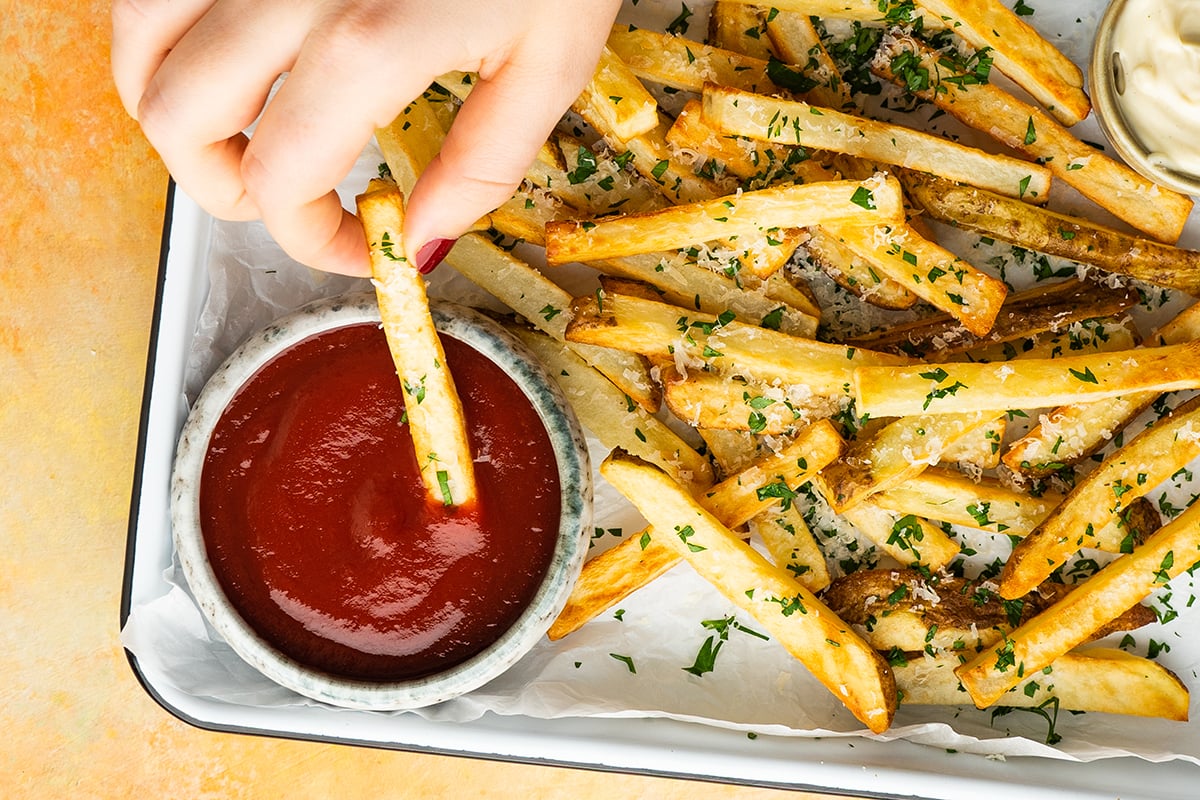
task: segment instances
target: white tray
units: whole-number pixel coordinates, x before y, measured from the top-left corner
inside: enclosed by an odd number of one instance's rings
[[[752,740],[743,732],[663,719],[589,717],[552,720],[492,714],[464,723],[434,722],[413,714],[389,716],[319,707],[254,708],[201,698],[179,691],[158,667],[131,656],[132,668],[149,693],[168,711],[188,723],[207,729],[419,751],[885,797],[960,798],[966,796],[988,796],[1001,790],[1069,798],[1194,798],[1200,770],[1183,760],[1156,764],[1128,757],[1083,763],[1035,758],[994,760],[898,741],[883,743],[860,738],[812,739],[760,735]],[[172,563],[168,486],[176,439],[185,417],[185,373],[193,335],[208,289],[206,270],[214,222],[180,191],[169,194],[135,475],[121,617],[123,628],[131,610],[163,596],[171,588],[163,576]]]

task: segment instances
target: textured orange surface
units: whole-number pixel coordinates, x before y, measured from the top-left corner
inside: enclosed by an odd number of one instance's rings
[[[26,3],[4,0],[0,20],[0,387],[0,723],[0,796],[7,798],[514,797],[797,798],[784,792],[209,733],[188,727],[159,708],[137,684],[118,641],[118,618],[130,489],[166,182],[165,170],[121,110],[108,73],[109,4],[60,0]]]

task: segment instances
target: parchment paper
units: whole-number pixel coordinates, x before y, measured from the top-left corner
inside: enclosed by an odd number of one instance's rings
[[[572,716],[659,716],[777,736],[901,738],[931,746],[998,757],[1029,755],[1084,761],[1131,754],[1155,762],[1182,758],[1200,765],[1200,725],[1092,714],[1058,714],[1058,745],[1045,745],[1046,722],[1032,714],[1017,712],[997,718],[972,708],[901,707],[893,727],[883,736],[870,735],[813,677],[775,643],[733,628],[721,649],[714,671],[698,677],[685,671],[711,633],[700,622],[735,615],[727,602],[683,564],[561,642],[543,642],[509,672],[470,695],[415,713],[436,720],[467,721],[489,712],[545,718]],[[189,354],[188,398],[192,400],[216,365],[255,329],[313,299],[370,288],[366,282],[311,271],[287,259],[258,223],[217,223],[207,269],[212,287]],[[315,703],[274,684],[247,666],[210,630],[174,566],[166,576],[173,588],[163,597],[132,609],[121,639],[143,664],[157,668],[186,694],[244,706],[311,705]],[[1200,688],[1200,610],[1183,607],[1193,591],[1186,574],[1167,588],[1180,615],[1173,622],[1135,631],[1136,652],[1144,653],[1151,640],[1170,646],[1157,659],[1194,688]],[[1029,20],[1077,62],[1084,65],[1102,2],[1051,3],[1041,0]],[[642,528],[639,514],[597,477],[595,552]],[[430,295],[499,309],[495,301],[444,265],[431,276]],[[660,28],[681,12],[679,2],[643,0],[625,9],[621,20]],[[1007,538],[960,530],[957,534],[980,553],[971,560],[978,565],[1007,554]],[[370,147],[340,190],[348,205],[383,159]],[[690,37],[703,38],[709,4],[691,2]],[[1198,490],[1191,481],[1163,488],[1178,506]],[[592,280],[585,271],[552,274],[577,285]],[[1078,130],[1083,139],[1102,141],[1090,120]],[[739,615],[738,623],[757,631],[755,620]],[[593,441],[593,462],[607,454]],[[1186,240],[1195,241],[1197,227],[1193,219]],[[1181,299],[1160,314],[1185,304]],[[1192,719],[1200,719],[1195,699]],[[1077,202],[1067,192],[1065,205]]]

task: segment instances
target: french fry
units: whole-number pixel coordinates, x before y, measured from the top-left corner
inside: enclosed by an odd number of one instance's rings
[[[679,482],[704,489],[713,483],[713,471],[710,463],[666,424],[635,403],[605,376],[559,341],[523,326],[515,325],[509,327],[535,355],[562,389],[581,423],[608,449],[621,448],[661,468]]]
[[[758,8],[737,3],[719,1],[714,4],[709,21],[709,41],[715,46],[741,54],[767,61],[774,57],[770,42],[766,36],[765,23]]]
[[[1007,296],[990,331],[981,337],[964,330],[955,318],[947,314],[934,315],[911,322],[891,325],[881,331],[851,339],[853,344],[883,351],[902,353],[932,361],[943,361],[990,346],[999,345],[1047,333],[1057,333],[1068,329],[1072,324],[1095,318],[1116,316],[1137,304],[1138,296],[1134,290],[1110,288],[1094,282],[1067,280],[1056,283],[1037,284],[1027,291]]]
[[[982,470],[992,470],[1000,465],[1000,449],[1007,427],[1006,419],[999,417],[956,440],[942,451],[941,460],[946,462],[972,465]]]
[[[1185,344],[1047,359],[1033,359],[999,363],[962,363],[888,368],[860,367],[854,371],[854,392],[859,412],[876,416],[899,416],[1047,407],[1115,397],[1139,391],[1171,391],[1200,388],[1200,341]]]
[[[794,576],[797,581],[811,592],[819,592],[829,585],[831,579],[824,555],[807,525],[802,514],[794,504],[790,504],[785,508],[771,508],[758,514],[749,521],[749,529],[764,545],[777,566],[781,566]]]
[[[731,513],[744,522],[766,511],[793,493],[798,486],[818,472],[841,452],[843,441],[828,421],[822,421],[800,432],[792,442],[777,454],[773,453],[763,463],[753,462],[708,491],[700,491],[700,502],[707,505],[712,495],[720,513]],[[569,635],[599,614],[663,573],[679,561],[680,556],[649,529],[624,541],[585,563],[580,578],[548,634],[552,641]],[[734,519],[722,520],[728,526],[732,528]]]
[[[592,216],[658,209],[668,205],[665,197],[638,174],[622,168],[609,150],[601,148],[598,152],[574,137],[560,136],[555,143],[565,165],[561,171],[536,162],[527,174],[527,179],[581,214]]]
[[[983,337],[990,331],[1007,294],[1006,286],[938,245],[924,238],[909,226],[878,226],[871,228],[843,225],[832,229],[841,243],[861,257],[867,259],[891,279],[907,287],[920,298],[953,317],[973,334]]]
[[[585,118],[603,120],[598,126],[611,131],[623,140],[631,139],[654,130],[659,123],[657,103],[625,61],[606,46],[602,51],[597,67],[591,79],[572,107]]]
[[[632,29],[628,26],[614,25],[608,39],[608,46],[639,78],[665,84],[674,88],[700,92],[706,80],[751,91],[772,91],[780,89],[769,78],[767,61],[680,37],[647,29]]]
[[[896,707],[895,688],[890,669],[882,658],[783,568],[770,564],[661,470],[617,451],[601,466],[601,474],[634,504],[650,522],[656,537],[666,542],[725,597],[751,615],[841,701],[855,717],[876,733],[888,729]]]
[[[889,422],[867,436],[860,435],[842,459],[829,466],[822,476],[830,488],[828,500],[835,511],[842,513],[874,494],[902,484],[929,466],[938,463],[947,448],[962,437],[992,422],[1000,413],[990,411],[939,415],[918,415],[900,418]]]
[[[866,497],[839,512],[855,529],[879,549],[904,566],[919,566],[935,571],[943,569],[960,553],[960,546],[941,529],[914,515],[898,516],[876,503],[873,497]],[[832,508],[834,504],[835,495],[826,478],[820,474],[812,481]]]
[[[959,656],[971,655],[999,641],[1014,628],[1051,606],[1070,592],[1072,587],[1062,584],[1049,584],[1017,601],[1005,601],[994,592],[989,581],[968,579],[913,569],[877,569],[849,573],[833,581],[823,594],[823,599],[836,614],[859,629],[869,644],[878,650],[895,653],[955,654],[957,666]],[[1155,611],[1146,605],[1134,604],[1110,623],[1093,633],[1089,640],[1096,640],[1115,632],[1134,630],[1156,621]]]
[[[810,230],[810,240],[804,245],[811,260],[841,286],[867,302],[885,309],[902,310],[910,308],[918,302],[919,298],[900,282],[888,276],[875,266],[874,252],[867,253],[865,257],[843,243],[835,233],[818,226]]]
[[[1027,537],[1014,550],[1001,574],[1000,591],[1006,597],[1019,597],[1047,577],[1084,543],[1084,533],[1098,530],[1112,523],[1133,500],[1143,496],[1200,455],[1200,399],[1195,399],[1181,406],[1108,457],[1093,471],[1081,479],[1063,502]]]
[[[459,239],[446,258],[447,263],[478,285],[494,295],[541,330],[560,341],[566,341],[565,332],[571,317],[571,296],[520,258],[478,234],[467,234]],[[572,343],[571,347],[590,364],[599,370],[640,406],[655,412],[661,401],[661,393],[649,374],[649,368],[644,360],[620,350]]]
[[[946,67],[940,65],[938,53],[910,36],[888,34],[879,57],[873,63],[873,72],[904,87],[923,99],[929,100],[962,122],[993,137],[1005,145],[1048,166],[1057,178],[1067,183],[1094,202],[1136,228],[1166,243],[1176,242],[1193,205],[1190,198],[1162,188],[1081,141],[1043,111],[1019,101],[995,85],[987,83],[966,84],[946,79]]]
[[[1062,406],[1043,416],[1037,425],[1023,437],[1012,443],[1002,458],[1009,468],[1029,476],[1040,477],[1082,460],[1097,451],[1159,397],[1160,392],[1150,391],[1123,395],[1098,402]],[[1179,344],[1200,339],[1200,304],[1195,304],[1158,330],[1150,339],[1155,345]]]
[[[700,266],[686,254],[655,253],[609,259],[591,264],[605,273],[647,282],[663,293],[663,299],[681,307],[697,307],[701,311],[715,316],[730,310],[739,318],[762,327],[773,327],[787,334],[808,338],[815,338],[820,310],[809,303],[803,308],[790,305],[787,301],[800,302],[795,293],[789,293],[786,302],[767,286],[761,291],[746,290],[733,279]]]
[[[987,49],[997,69],[1024,89],[1063,125],[1072,126],[1088,116],[1092,105],[1083,90],[1083,76],[1078,67],[1009,8],[994,0],[917,0],[925,19],[937,18],[977,50]]]
[[[475,473],[462,406],[428,307],[424,279],[406,256],[401,235],[403,224],[403,198],[394,182],[375,179],[357,199],[357,209],[368,242],[372,274],[384,330],[404,393],[407,419],[428,500],[450,506],[471,505],[476,497]]]
[[[1177,289],[1192,295],[1200,294],[1200,252],[1176,247],[1157,241],[1124,233],[1083,218],[1041,208],[974,187],[959,185],[936,176],[901,170],[898,175],[912,201],[932,218],[975,231],[1029,250],[1069,259],[1160,286]]]
[[[840,71],[825,47],[813,23],[810,14],[780,9],[776,6],[771,6],[766,23],[768,37],[783,62],[799,70],[813,84],[804,94],[806,99],[819,105],[845,110],[853,110],[854,104],[848,86],[842,79]]]
[[[1097,630],[1195,564],[1200,555],[1200,503],[1196,503],[1150,537],[1130,554],[1122,555],[1074,589],[1055,604],[1007,635],[998,646],[989,647],[955,671],[978,708],[983,708],[998,701],[1023,678],[1050,665],[1059,657],[1089,638]]]
[[[392,122],[376,131],[375,137],[393,178],[405,196],[410,193],[419,176],[439,152],[447,130],[443,122],[443,116],[427,95],[422,95],[409,104]]]
[[[770,385],[744,378],[724,376],[718,373],[690,370],[683,376],[675,367],[663,367],[660,372],[664,402],[677,418],[699,428],[738,430],[767,435],[783,435],[817,419],[829,417],[840,410],[843,404],[840,399],[811,394],[806,387],[793,385]]]
[[[1027,196],[1043,203],[1049,191],[1051,172],[1044,167],[1007,156],[996,155],[931,134],[797,101],[779,99],[708,83],[703,92],[703,115],[706,122],[724,133],[778,144],[813,148],[844,153],[875,162],[895,165],[923,172],[935,172],[947,179],[971,184],[1013,197]]]
[[[711,241],[758,234],[777,235],[779,230],[816,224],[841,223],[850,226],[903,223],[903,210],[898,183],[893,179],[871,179],[866,181],[836,181],[776,187],[649,212],[593,221],[553,222],[546,225],[547,261],[553,265],[580,261],[584,262],[685,247]]]
[[[899,485],[873,496],[879,506],[900,514],[914,514],[943,522],[1009,536],[1024,537],[1033,532],[1064,500],[1064,495],[1049,488],[1036,497],[1009,487],[995,477],[982,476],[976,481],[955,470],[938,467],[930,467]],[[1161,525],[1156,512],[1143,500],[1133,502],[1107,524],[1083,528],[1080,546],[1116,553],[1137,545]]]
[[[629,296],[606,294],[575,298],[566,335],[568,340],[617,348],[656,358],[667,358],[702,368],[708,365],[721,371],[770,382],[808,385],[814,394],[835,397],[847,395],[856,364],[906,363],[905,358],[798,338],[768,329]]]
[[[1063,654],[1052,662],[1047,673],[1040,671],[1024,678],[997,700],[999,706],[1022,708],[1044,708],[1052,704],[1058,710],[1078,712],[1099,712],[1187,721],[1190,698],[1187,688],[1173,673],[1152,661],[1123,651],[1104,648],[1091,648],[1086,651]],[[960,664],[957,654],[945,653],[934,657],[909,659],[903,664],[892,664],[902,703],[908,705],[965,705],[971,702],[953,670]]]

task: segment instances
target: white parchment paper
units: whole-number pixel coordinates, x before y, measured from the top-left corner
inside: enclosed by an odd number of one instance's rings
[[[623,604],[559,643],[544,641],[505,675],[467,696],[416,713],[434,720],[469,721],[489,712],[545,718],[572,716],[658,716],[778,736],[902,738],[936,747],[995,756],[1031,755],[1084,761],[1132,754],[1151,761],[1183,759],[1200,764],[1200,724],[1062,712],[1057,718],[1058,745],[1045,745],[1046,722],[1032,714],[1017,712],[997,718],[975,709],[902,706],[890,731],[872,736],[807,671],[773,642],[732,628],[712,671],[699,678],[685,671],[710,633],[700,622],[734,615],[728,603],[683,564],[627,599]],[[217,223],[209,263],[196,266],[207,271],[212,287],[189,353],[188,401],[194,397],[219,362],[255,329],[313,299],[370,287],[363,281],[318,273],[295,264],[282,254],[259,223]],[[129,650],[187,694],[245,706],[312,706],[312,702],[274,684],[243,663],[209,628],[174,567],[166,575],[173,588],[161,597],[132,609],[121,639]],[[1173,622],[1135,631],[1136,651],[1144,653],[1151,641],[1166,645],[1157,659],[1194,688],[1200,687],[1200,609],[1184,608],[1193,591],[1185,575],[1165,590],[1180,613]],[[1028,20],[1083,66],[1103,2],[1053,3],[1041,0]],[[595,552],[642,528],[640,516],[606,484],[597,477]],[[431,276],[430,295],[482,306],[498,307],[493,299],[443,265]],[[642,0],[626,7],[621,20],[660,28],[681,12],[678,1]],[[340,189],[348,203],[374,173],[381,156],[370,148]],[[1007,553],[1007,539],[959,532],[980,554],[974,558],[980,564]],[[709,4],[690,2],[690,37],[703,38]],[[1177,504],[1185,504],[1197,488],[1184,480],[1163,488]],[[1077,130],[1083,139],[1102,141],[1091,120]],[[572,283],[591,280],[584,272],[566,275]],[[606,454],[593,442],[594,464]],[[738,623],[755,630],[754,620],[741,616]],[[1194,219],[1186,238],[1196,241]],[[1195,699],[1191,716],[1200,719]]]

